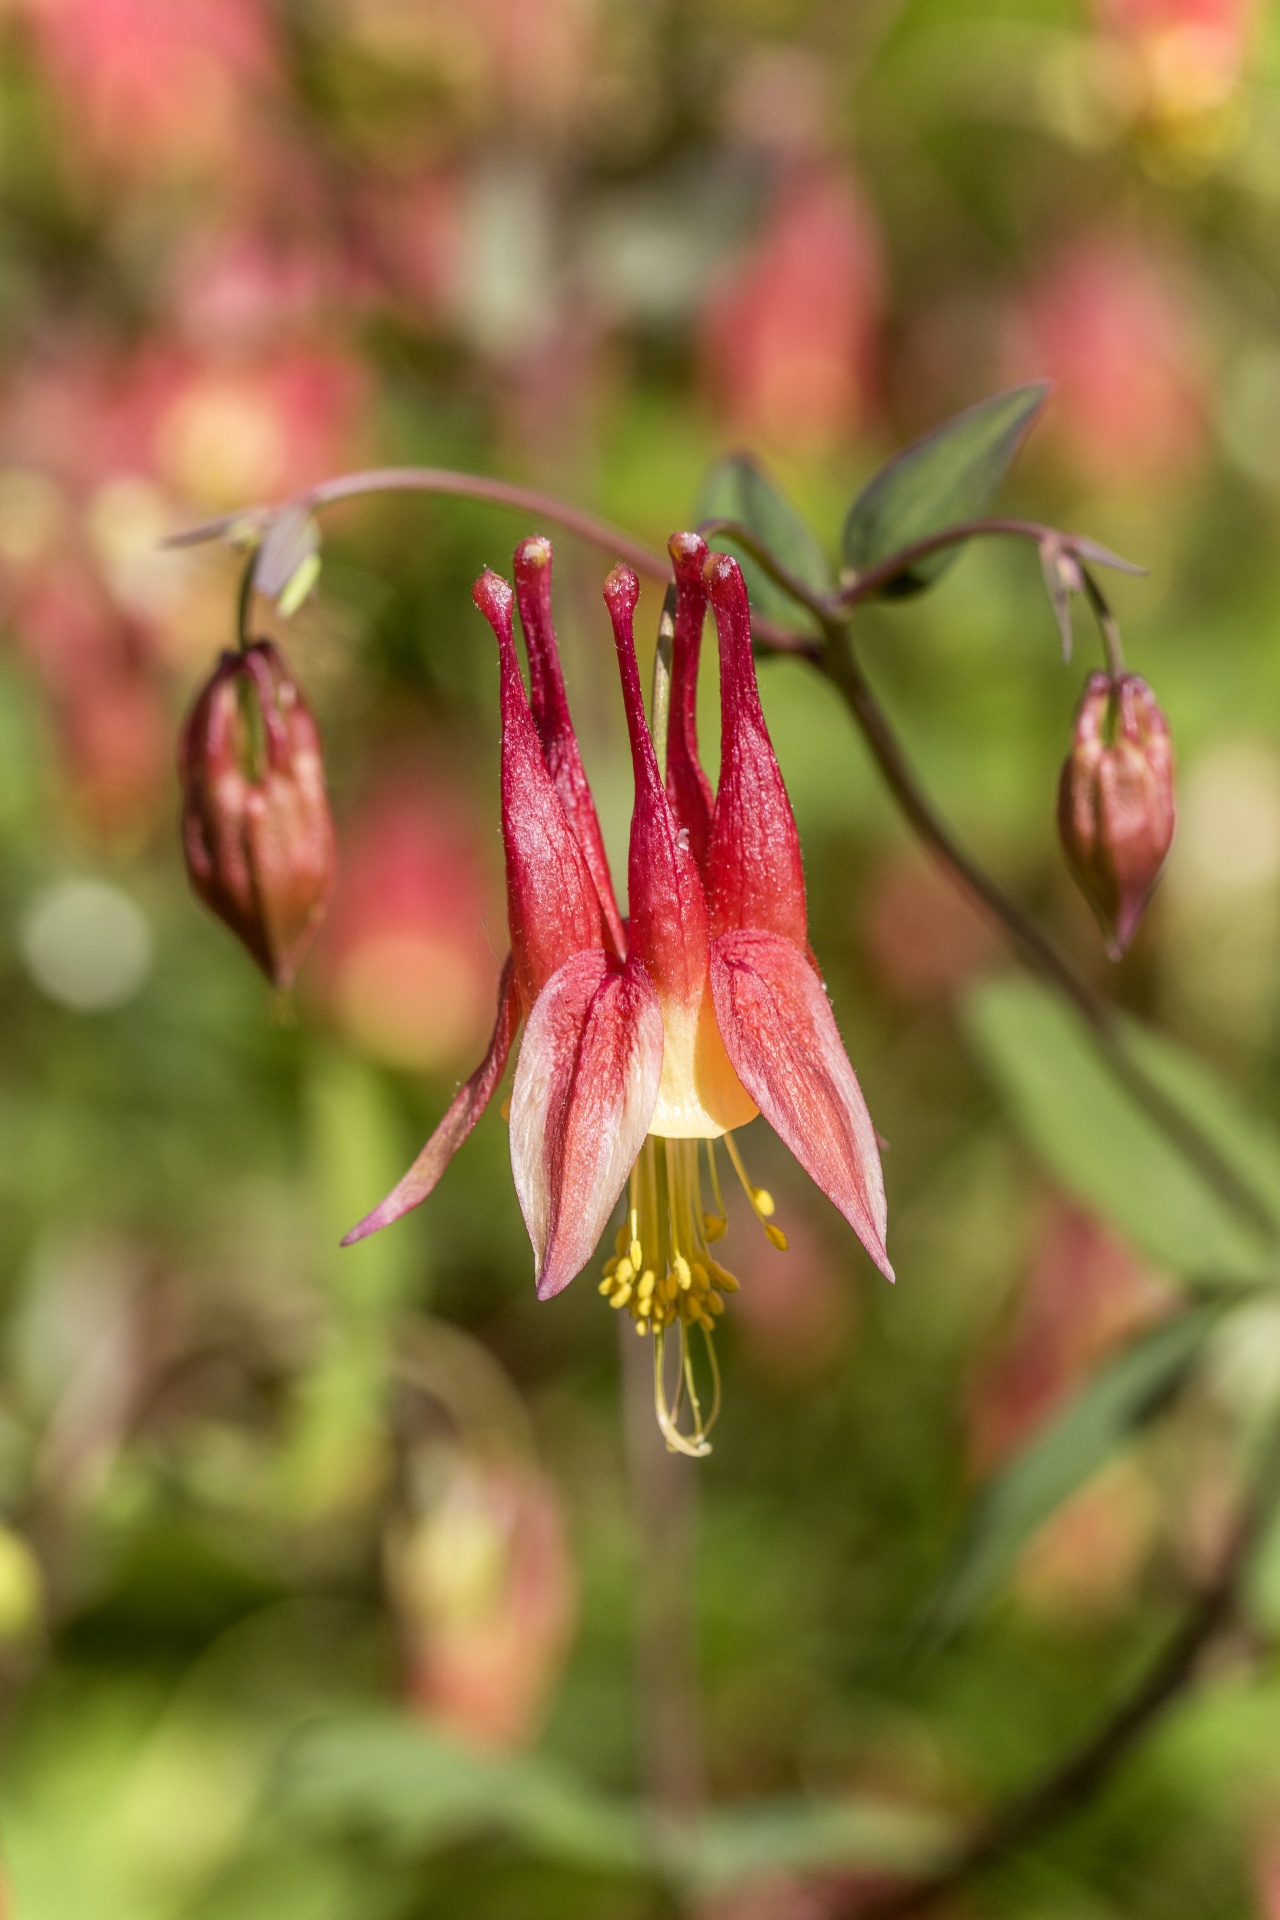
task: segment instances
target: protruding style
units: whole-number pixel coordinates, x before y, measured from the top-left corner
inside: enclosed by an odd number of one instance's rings
[[[270,641],[258,640],[239,653],[225,652],[187,717],[179,747],[184,856],[191,883],[202,900],[235,933],[277,988],[289,989],[324,915],[335,874],[335,847],[318,730],[310,710],[284,659]]]
[[[1058,801],[1059,832],[1069,867],[1098,918],[1111,957],[1118,961],[1129,946],[1161,872],[1173,838],[1176,817],[1173,748],[1167,721],[1146,682],[1135,674],[1091,674],[1077,712],[1071,748],[1061,771]]]

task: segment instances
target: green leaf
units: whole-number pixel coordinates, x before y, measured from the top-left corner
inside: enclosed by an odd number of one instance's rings
[[[747,527],[792,574],[817,593],[830,594],[835,584],[822,549],[805,521],[748,454],[737,454],[722,458],[708,471],[699,494],[696,511],[699,522],[714,519],[734,520]],[[753,608],[768,617],[795,622],[798,603],[772,580],[731,538],[710,536],[711,544],[718,550],[732,553],[740,562]]]
[[[1261,1233],[1251,1229],[1119,1083],[1081,1019],[1045,988],[1020,978],[988,982],[969,998],[964,1014],[966,1031],[1027,1139],[1063,1187],[1161,1265],[1203,1287],[1274,1279],[1277,1255]],[[1264,1200],[1280,1196],[1280,1148],[1267,1124],[1249,1111],[1210,1071],[1169,1041],[1130,1021],[1123,1029],[1137,1059],[1213,1140],[1243,1182]]]
[[[931,1637],[949,1635],[967,1622],[993,1594],[1039,1526],[1073,1493],[1102,1468],[1120,1446],[1164,1404],[1189,1373],[1217,1319],[1217,1308],[1203,1303],[1145,1333],[1093,1376],[1080,1393],[982,1492],[960,1551],[931,1609],[926,1630]]]
[[[336,1821],[368,1831],[399,1852],[429,1852],[495,1829],[519,1840],[539,1852],[583,1866],[638,1871],[645,1865],[647,1843],[637,1809],[608,1800],[540,1758],[480,1754],[409,1720],[386,1714],[334,1721],[317,1728],[294,1746],[281,1779],[284,1809],[328,1825]]]
[[[854,1869],[904,1875],[926,1874],[941,1864],[957,1838],[954,1822],[934,1812],[861,1795],[821,1801],[758,1803],[709,1813],[700,1825],[688,1864],[687,1879],[701,1891],[778,1872],[815,1873]]]
[[[587,1869],[653,1876],[692,1893],[774,1869],[815,1870],[857,1867],[903,1873],[928,1871],[955,1837],[952,1823],[936,1814],[875,1799],[853,1796],[825,1802],[775,1802],[711,1813],[694,1828],[672,1822],[660,1824],[636,1803],[610,1798],[539,1756],[482,1755],[419,1723],[388,1714],[336,1720],[315,1728],[295,1744],[280,1782],[278,1802],[283,1811],[332,1833],[334,1827],[355,1827],[399,1853],[423,1853],[495,1831],[538,1854]]]
[[[952,525],[982,516],[993,499],[1029,427],[1048,395],[1048,383],[1038,382],[1004,392],[972,406],[912,444],[877,473],[850,508],[843,530],[842,547],[846,564],[860,575],[878,566],[898,552]],[[942,549],[902,570],[880,590],[885,597],[903,597],[931,585],[962,550],[958,545]]]

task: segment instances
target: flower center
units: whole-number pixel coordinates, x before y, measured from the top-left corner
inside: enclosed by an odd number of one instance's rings
[[[628,1217],[616,1234],[614,1255],[606,1262],[599,1290],[615,1309],[627,1309],[639,1335],[654,1334],[655,1409],[668,1449],[700,1458],[710,1451],[708,1436],[720,1410],[720,1377],[713,1341],[717,1320],[724,1312],[725,1296],[738,1291],[739,1281],[713,1258],[709,1246],[724,1236],[727,1225],[713,1142],[651,1135],[647,1136],[630,1178]],[[775,1204],[767,1191],[751,1184],[731,1132],[722,1141],[750,1202],[773,1246],[786,1250],[786,1236],[771,1220]],[[691,1346],[695,1327],[704,1343],[710,1379],[710,1407],[705,1413],[696,1379]],[[679,1350],[674,1397],[667,1393],[666,1341],[669,1328],[675,1330]],[[702,1181],[702,1153],[704,1145],[713,1210],[705,1208]],[[692,1430],[682,1431],[679,1422],[687,1396]]]

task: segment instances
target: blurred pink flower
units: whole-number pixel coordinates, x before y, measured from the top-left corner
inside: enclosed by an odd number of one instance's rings
[[[176,255],[170,278],[170,312],[185,341],[198,353],[221,359],[255,357],[280,352],[286,342],[312,335],[332,310],[344,308],[359,289],[354,274],[324,237],[305,231],[280,238],[252,223],[228,228],[216,234],[198,233]]]
[[[780,447],[818,451],[836,444],[860,423],[874,386],[883,289],[880,245],[872,214],[854,180],[834,163],[813,163],[789,170],[751,250],[715,282],[701,325],[701,360],[704,385],[729,432]]]
[[[747,1883],[710,1896],[696,1907],[696,1920],[828,1920],[837,1904],[829,1888],[812,1876],[806,1877],[777,1870],[764,1873]],[[861,1880],[856,1885],[843,1878],[840,1887],[839,1911],[856,1915],[855,1896],[863,1891]],[[871,1906],[873,1894],[883,1899],[894,1883],[881,1876],[866,1876],[867,1905]]]
[[[1256,1892],[1256,1912],[1259,1920],[1280,1920],[1280,1824],[1273,1819],[1262,1822],[1261,1831],[1255,1845],[1253,1860],[1253,1881]]]
[[[581,104],[590,74],[595,0],[476,0],[475,13],[482,25],[489,56],[489,85],[506,118],[547,133],[561,132]]]
[[[1048,376],[1056,384],[1047,423],[1084,479],[1098,486],[1151,487],[1175,483],[1196,468],[1205,450],[1208,376],[1204,349],[1190,286],[1180,268],[1141,240],[1118,233],[1096,233],[1080,239],[1049,261],[1029,288],[1011,324],[1008,356],[1011,376]]]
[[[420,316],[453,318],[458,306],[465,246],[463,187],[457,175],[442,172],[402,184],[377,182],[362,210],[383,279],[393,292],[412,302]]]
[[[1257,13],[1256,0],[1095,0],[1095,14],[1100,30],[1132,59],[1142,91],[1140,110],[1148,120],[1168,125],[1218,110],[1229,102],[1243,78]]]
[[[249,363],[178,362],[170,372],[167,395],[157,412],[151,446],[157,472],[178,497],[202,507],[225,508],[292,493],[325,477],[356,458],[369,394],[368,378],[358,358],[336,347],[299,344]]]
[[[92,343],[66,344],[14,371],[0,402],[0,581],[12,607],[14,632],[49,692],[71,777],[96,825],[109,832],[140,817],[159,797],[171,763],[164,698],[175,625],[194,616],[181,565],[159,551],[160,536],[195,510],[236,505],[295,490],[340,465],[359,445],[368,385],[358,361],[327,345],[300,343],[275,353],[226,361],[155,343],[123,358]]]
[[[113,473],[148,473],[152,467],[151,443],[156,412],[171,377],[167,364],[151,351],[128,359],[111,354],[95,342],[74,339],[17,368],[8,382],[0,412],[0,444],[6,464],[46,472],[80,500]]]
[[[184,172],[236,161],[239,145],[250,133],[249,111],[252,95],[270,90],[278,77],[278,58],[268,14],[258,0],[8,0],[28,20],[38,57],[62,103],[67,137],[86,158],[141,175],[159,168]]]
[[[1031,1263],[1011,1327],[978,1367],[970,1399],[969,1450],[976,1471],[986,1472],[1022,1444],[1105,1355],[1170,1309],[1170,1288],[1106,1228],[1068,1202],[1054,1198],[1044,1204]]]
[[[323,342],[299,342],[265,354],[198,355],[156,342],[128,359],[74,346],[19,370],[11,382],[0,415],[0,441],[5,461],[51,474],[79,500],[119,475],[144,475],[162,482],[175,500],[198,506],[238,505],[300,489],[334,470],[359,446],[368,396],[368,379],[357,357]]]
[[[481,832],[462,795],[443,783],[393,776],[368,796],[341,837],[339,881],[321,951],[319,972],[328,1006],[348,1037],[363,1050],[393,1065],[425,1071],[445,1069],[467,1056],[488,1034],[499,968],[480,927],[490,909],[501,915],[500,895],[487,868]]]
[[[1107,1617],[1131,1598],[1159,1533],[1159,1509],[1155,1491],[1138,1464],[1120,1458],[1070,1497],[1035,1533],[1020,1558],[1016,1576],[1016,1594],[1023,1605],[1047,1620],[1091,1620]]]
[[[501,1749],[522,1746],[536,1734],[547,1699],[560,1671],[576,1612],[576,1579],[559,1495],[552,1480],[530,1464],[483,1462],[460,1455],[451,1464],[430,1505],[396,1539],[389,1554],[391,1583],[406,1659],[409,1703],[477,1747]]]
[[[108,840],[134,829],[150,814],[167,781],[171,759],[170,726],[164,700],[149,665],[145,641],[138,628],[110,603],[94,575],[73,561],[35,576],[16,599],[13,624],[22,649],[36,668],[47,690],[78,811],[97,839]]]

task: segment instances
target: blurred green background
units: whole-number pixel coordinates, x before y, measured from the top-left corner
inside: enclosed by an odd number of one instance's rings
[[[736,1208],[724,1257],[743,1279],[720,1339],[727,1398],[710,1460],[676,1471],[625,1398],[617,1327],[590,1277],[539,1306],[496,1105],[425,1209],[347,1254],[336,1241],[394,1182],[483,1048],[505,936],[497,820],[497,671],[469,583],[532,527],[503,510],[437,499],[380,499],[328,515],[320,591],[288,625],[264,611],[322,720],[341,849],[339,893],[293,1000],[282,1004],[185,887],[176,828],[175,731],[235,622],[235,556],[158,544],[193,521],[371,461],[460,466],[555,490],[656,544],[693,520],[704,471],[726,449],[751,446],[836,556],[846,504],[896,446],[989,391],[1045,375],[1056,389],[1000,504],[1094,536],[1151,569],[1112,582],[1131,660],[1163,701],[1179,752],[1180,831],[1165,882],[1129,957],[1113,970],[1055,847],[1054,786],[1094,636],[1065,667],[1032,550],[991,541],[921,600],[859,615],[861,655],[927,781],[960,831],[1104,988],[1195,1052],[1264,1118],[1280,1110],[1280,29],[1248,0],[468,0],[7,0],[0,18],[0,1694],[0,1883],[12,1920],[412,1920],[429,1915],[822,1920],[853,1897],[850,1873],[904,1866],[1083,1735],[1139,1673],[1221,1551],[1256,1435],[1280,1401],[1280,1311],[1262,1295],[1214,1320],[1171,1407],[1104,1440],[1017,1537],[951,1637],[921,1635],[979,1490],[1178,1298],[1185,1169],[1158,1203],[1099,1122],[1105,1167],[1078,1165],[1092,1110],[1027,1008],[1000,987],[1008,955],[911,842],[833,691],[799,661],[762,666],[763,699],[804,839],[814,942],[886,1153],[893,1290],[760,1123],[743,1142],[792,1242],[777,1255]],[[1280,1916],[1280,1550],[1264,1548],[1211,1673],[1094,1806],[968,1893],[955,1913],[1065,1919]],[[623,873],[631,780],[596,551],[557,539],[556,606],[572,702],[616,872]],[[700,1840],[655,1848],[651,1796],[714,1808]],[[1047,1119],[1018,1075],[1048,1061]]]

